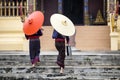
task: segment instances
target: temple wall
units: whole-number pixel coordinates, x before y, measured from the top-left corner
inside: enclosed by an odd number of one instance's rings
[[[18,17],[1,17],[0,20],[0,50],[23,50],[23,44],[24,38],[22,30],[22,23],[20,22],[20,18]]]
[[[109,31],[109,27],[105,26],[76,26],[76,30],[75,43],[76,44],[75,47],[80,50],[110,50],[110,42]],[[11,17],[7,18],[4,17],[0,19],[0,25],[1,23],[0,28],[0,50],[17,50],[28,51],[28,40],[25,39],[24,34],[22,30],[23,27],[19,17],[9,18]],[[44,26],[43,36],[41,38],[40,36],[41,42],[41,50],[45,51],[48,50],[56,50],[54,45],[54,41],[51,36],[52,36],[52,34],[53,28],[50,26]]]
[[[75,42],[75,46],[77,49],[84,50],[110,50],[111,45],[110,40],[111,40],[110,37],[110,27],[106,26],[76,26],[76,31]],[[1,17],[0,20],[0,50],[17,50],[28,51],[28,40],[25,39],[24,34],[22,30],[22,24],[20,18],[21,17]],[[50,26],[45,26],[44,28],[43,35],[44,36],[40,37],[41,41],[41,50],[56,50],[54,44],[54,40],[50,37],[52,36],[52,32],[53,28]],[[119,28],[120,24],[119,25],[120,21],[120,18],[118,18],[118,20],[117,24],[119,29],[118,30],[119,35],[120,35],[120,26]],[[110,7],[111,6],[107,5],[108,17],[109,20],[109,15]],[[120,49],[120,38],[119,36],[118,42],[118,49]],[[109,5],[110,1],[114,1],[114,2],[117,0],[107,0]],[[74,45],[73,43],[72,45]]]

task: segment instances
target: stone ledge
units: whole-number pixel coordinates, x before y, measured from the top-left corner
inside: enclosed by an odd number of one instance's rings
[[[120,51],[74,51],[73,50],[72,55],[120,55]],[[7,51],[0,51],[0,55],[29,55],[29,52],[27,51],[22,51],[18,50],[14,51],[9,51],[5,50]],[[55,49],[55,51],[51,51],[47,50],[49,51],[41,51],[40,55],[58,55],[58,53]]]

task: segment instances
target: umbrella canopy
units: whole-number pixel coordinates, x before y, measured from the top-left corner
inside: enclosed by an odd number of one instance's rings
[[[44,16],[42,12],[38,11],[36,11],[34,12],[28,16],[28,17],[25,21],[23,25],[23,30],[26,35],[31,35],[37,32],[42,26],[44,20]]]
[[[74,25],[70,19],[65,16],[61,14],[53,14],[50,18],[50,20],[51,24],[56,31],[63,35],[67,36],[71,36],[75,33],[75,29]]]

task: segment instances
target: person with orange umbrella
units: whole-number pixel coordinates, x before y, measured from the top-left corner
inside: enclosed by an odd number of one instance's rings
[[[26,39],[29,40],[29,48],[30,58],[32,65],[32,67],[35,67],[40,61],[39,57],[40,53],[40,47],[41,49],[40,42],[40,38],[38,38],[44,34],[42,32],[40,28],[35,34],[31,35],[25,35]]]
[[[35,67],[40,61],[39,57],[40,53],[40,47],[41,49],[40,42],[40,36],[44,35],[43,34],[42,32],[43,28],[42,30],[42,25],[44,20],[44,16],[42,12],[38,11],[36,11],[34,12],[28,16],[28,17],[25,21],[23,25],[23,30],[25,34],[26,39],[29,40],[29,50],[30,58],[32,66],[33,67]]]

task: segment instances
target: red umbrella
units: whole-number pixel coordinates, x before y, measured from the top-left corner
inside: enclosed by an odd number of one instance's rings
[[[30,15],[29,16],[25,21],[23,25],[23,30],[26,35],[31,35],[35,33],[41,28],[44,21],[44,17],[43,13],[39,11],[36,11],[34,12]]]

